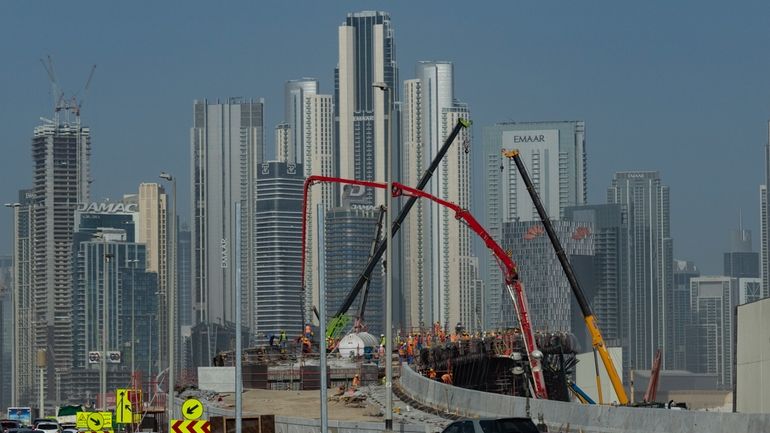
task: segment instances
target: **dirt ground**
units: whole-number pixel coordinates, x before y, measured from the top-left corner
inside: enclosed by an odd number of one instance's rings
[[[259,415],[271,414],[283,416],[320,419],[320,391],[289,391],[255,390],[251,389],[245,391],[243,395],[243,409],[244,415],[252,414]],[[377,414],[381,411],[369,403],[366,408],[350,407],[339,401],[329,401],[328,407],[329,419],[333,420],[354,421],[364,421],[375,422],[383,419],[382,415],[372,416],[368,414],[373,413]],[[234,408],[234,395],[230,394],[223,399],[224,407]],[[335,390],[330,389],[330,396]]]

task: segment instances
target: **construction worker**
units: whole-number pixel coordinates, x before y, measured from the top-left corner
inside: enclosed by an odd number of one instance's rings
[[[284,353],[286,348],[287,342],[287,336],[285,330],[280,330],[279,337],[279,345],[282,353]]]
[[[428,375],[429,379],[434,380],[436,379],[437,375],[436,371],[432,368],[430,368],[428,372]]]
[[[386,344],[385,334],[381,334],[380,340],[380,344],[381,346],[385,346]]]
[[[356,389],[361,386],[361,382],[359,374],[355,374],[352,381],[352,385],[353,389]]]
[[[451,385],[453,384],[452,378],[452,374],[449,372],[446,373],[441,376],[441,378],[442,382],[446,384]]]

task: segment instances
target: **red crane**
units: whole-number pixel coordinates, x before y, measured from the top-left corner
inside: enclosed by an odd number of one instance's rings
[[[518,278],[517,265],[467,209],[462,208],[456,204],[439,198],[421,190],[403,185],[394,181],[391,193],[394,197],[402,196],[424,198],[454,211],[456,219],[466,224],[470,230],[480,237],[494,256],[505,277],[506,286],[513,301],[521,329],[534,384],[535,397],[547,400],[547,392],[541,363],[542,353],[538,350],[532,330],[527,301],[523,286]],[[306,240],[306,223],[307,197],[309,189],[314,183],[327,182],[355,185],[382,189],[386,189],[386,184],[381,182],[366,181],[314,175],[307,178],[304,185],[303,201],[302,264],[303,288],[304,283]]]

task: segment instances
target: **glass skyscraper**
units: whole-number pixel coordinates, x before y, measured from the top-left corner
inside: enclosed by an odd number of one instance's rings
[[[486,178],[486,228],[495,239],[501,239],[503,223],[538,221],[540,220],[513,161],[502,156],[502,150],[518,149],[546,210],[553,221],[563,218],[566,207],[586,204],[586,175],[585,123],[581,121],[555,121],[551,122],[518,122],[502,123],[482,129]],[[504,321],[501,315],[503,310],[501,302],[506,302],[507,296],[504,290],[503,280],[496,263],[485,254],[481,256],[486,262],[487,275],[485,301],[485,324],[487,328],[501,326]]]
[[[248,101],[241,98],[231,98],[225,102],[195,101],[193,105],[193,126],[191,130],[191,179],[192,195],[191,199],[192,231],[191,238],[193,281],[193,323],[234,322],[234,292],[237,262],[241,264],[241,281],[244,296],[239,301],[245,326],[253,329],[253,313],[249,308],[253,306],[255,253],[254,242],[256,238],[254,208],[257,169],[263,160],[264,131],[263,126],[263,100]],[[236,200],[241,202],[241,257],[236,257],[234,208]]]
[[[675,309],[673,291],[673,242],[670,231],[669,187],[663,184],[658,172],[649,171],[616,172],[607,193],[607,203],[621,205],[628,214],[629,259],[628,270],[630,291],[625,322],[622,326],[626,329],[629,346],[629,367],[633,369],[650,369],[657,349],[663,349],[662,365],[663,369],[676,369],[675,350],[677,333],[673,328],[682,325],[675,322],[673,313]]]
[[[279,335],[281,330],[285,331],[290,338],[296,338],[302,331],[304,322],[303,293],[301,285],[302,236],[302,208],[304,176],[302,170],[302,165],[290,163],[272,161],[262,163],[258,172],[256,182],[257,199],[255,209],[257,235],[254,246],[255,250],[256,270],[253,311],[254,335],[257,344],[263,344],[270,335]]]

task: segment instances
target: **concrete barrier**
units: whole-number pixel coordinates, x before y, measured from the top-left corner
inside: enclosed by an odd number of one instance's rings
[[[230,393],[235,392],[235,367],[198,367],[198,385],[199,389],[213,391],[221,393]]]
[[[400,380],[401,389],[417,402],[444,411],[467,417],[530,416],[536,420],[541,414],[552,431],[566,430],[568,425],[571,432],[581,430],[586,433],[674,433],[770,432],[770,414],[748,414],[619,407],[604,405],[584,405],[576,403],[529,399],[465,389],[447,385],[420,375],[407,366],[403,364]]]

